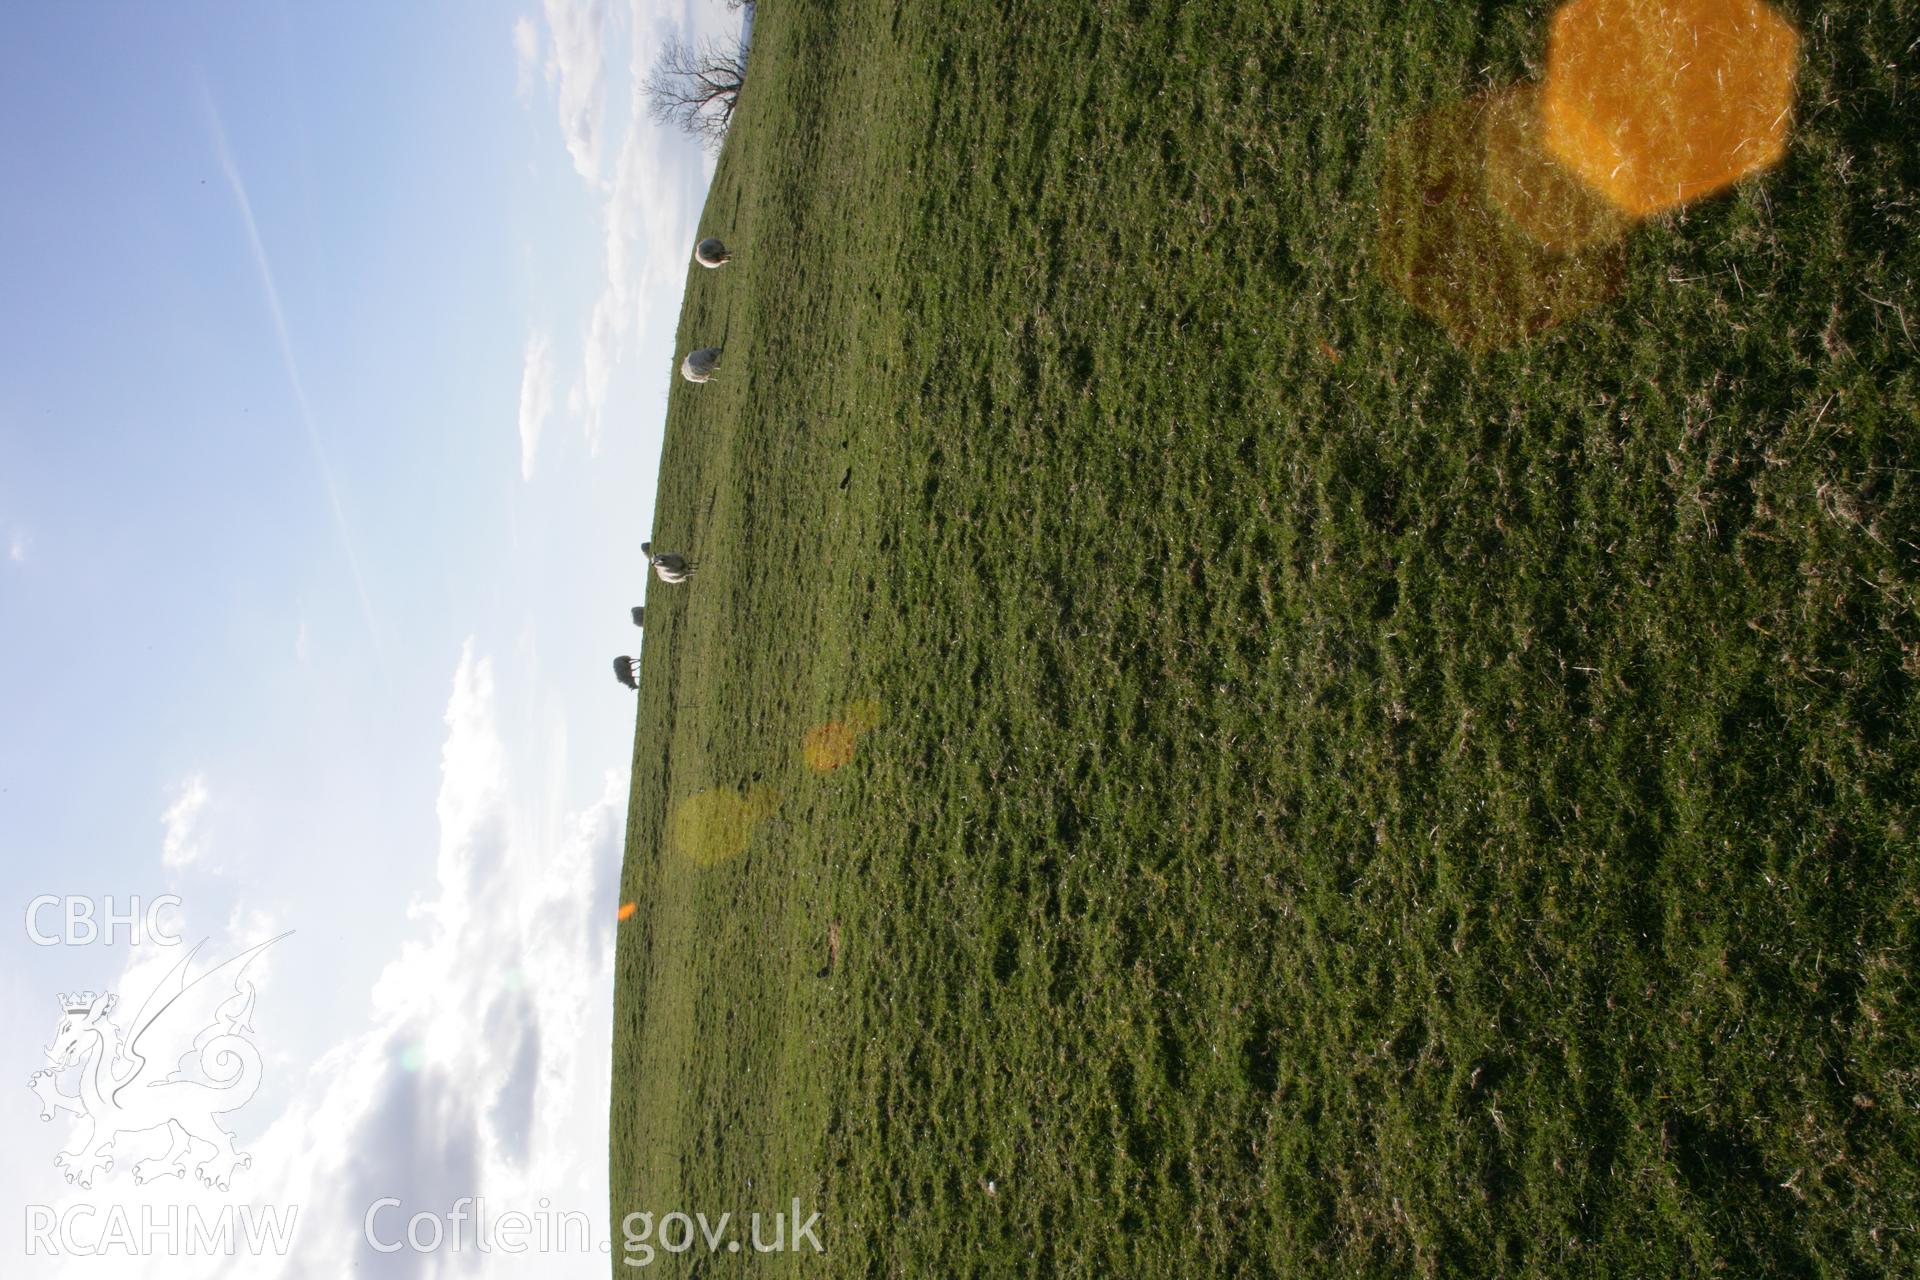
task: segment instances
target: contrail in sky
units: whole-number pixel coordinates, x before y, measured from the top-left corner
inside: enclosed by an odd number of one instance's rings
[[[200,87],[217,160],[237,202],[276,333],[283,362],[327,494],[336,527],[357,592],[362,613],[378,656],[383,651],[353,538],[342,505],[333,468],[309,404],[291,344],[280,297],[243,180],[233,160],[224,129],[209,87],[203,76]]]

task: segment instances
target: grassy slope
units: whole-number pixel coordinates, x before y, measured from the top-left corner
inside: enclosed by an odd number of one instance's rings
[[[702,561],[691,588],[651,590],[624,893],[642,908],[621,930],[612,1133],[614,1211],[822,1209],[827,1258],[713,1257],[702,1274],[1697,1274],[1864,1274],[1920,1271],[1920,1009],[1916,1009],[1916,515],[1918,150],[1905,133],[1920,8],[1894,0],[1811,11],[1794,149],[1773,176],[1633,234],[1623,296],[1524,346],[1462,352],[1374,274],[1383,139],[1425,109],[1539,73],[1545,7],[1294,3],[763,3],[752,82],[702,225],[739,246],[736,264],[690,280],[679,348],[725,341],[722,378],[673,391],[655,540]],[[701,868],[665,839],[673,804],[759,780],[782,794],[739,858]],[[866,696],[888,715],[836,774],[803,767],[801,735]],[[832,921],[845,951],[824,977]]]

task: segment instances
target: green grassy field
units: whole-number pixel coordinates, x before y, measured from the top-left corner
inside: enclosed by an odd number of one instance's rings
[[[701,224],[736,247],[733,265],[690,273],[678,349],[725,344],[718,380],[673,388],[653,539],[700,562],[691,586],[650,588],[620,931],[611,1144],[613,1213],[820,1211],[824,1255],[659,1254],[666,1275],[1920,1275],[1920,812],[1919,598],[1920,184],[1915,0],[1798,8],[1805,43],[1792,147],[1774,173],[1633,232],[1618,295],[1525,342],[1468,350],[1382,280],[1381,201],[1394,134],[1428,111],[1540,74],[1549,6],[1167,0],[950,5],[764,0],[748,86]],[[804,735],[868,699],[881,714],[837,771],[809,768]]]

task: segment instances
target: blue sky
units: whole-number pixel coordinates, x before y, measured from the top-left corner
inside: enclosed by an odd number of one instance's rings
[[[0,58],[0,240],[9,246],[0,321],[0,887],[18,923],[7,933],[0,1076],[37,1070],[66,989],[150,986],[180,955],[167,947],[32,945],[24,916],[35,895],[180,896],[181,931],[215,957],[291,928],[259,967],[258,1041],[269,1062],[259,1097],[228,1121],[258,1158],[229,1199],[302,1204],[302,1266],[335,1275],[306,1233],[380,1274],[432,1274],[445,1260],[362,1257],[335,1238],[360,1186],[340,1170],[390,1168],[394,1195],[539,1195],[603,1214],[610,925],[634,713],[606,668],[640,643],[625,614],[639,600],[677,312],[711,160],[635,115],[634,82],[665,35],[729,31],[739,23],[717,0],[426,5],[32,5],[14,12]],[[62,1203],[52,1157],[67,1136],[22,1088],[0,1111],[4,1203]],[[602,1268],[596,1258],[548,1259],[533,1275]],[[8,1274],[93,1274],[36,1257]],[[111,1180],[91,1198],[165,1196]],[[13,1211],[0,1258],[24,1246]]]

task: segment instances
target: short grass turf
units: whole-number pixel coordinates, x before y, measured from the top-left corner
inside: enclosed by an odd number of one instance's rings
[[[678,348],[725,344],[719,378],[672,390],[654,540],[699,562],[690,586],[650,585],[619,940],[611,1136],[613,1216],[819,1210],[824,1255],[657,1254],[664,1274],[954,1277],[960,1275],[1920,1275],[1919,815],[1916,810],[1920,188],[1913,0],[1792,8],[1805,40],[1791,147],[1774,172],[1632,232],[1615,295],[1544,328],[1522,313],[1450,334],[1394,286],[1395,137],[1542,72],[1547,5],[1221,0],[949,5],[763,0],[750,80],[700,227],[736,248],[722,271],[690,270]]]

